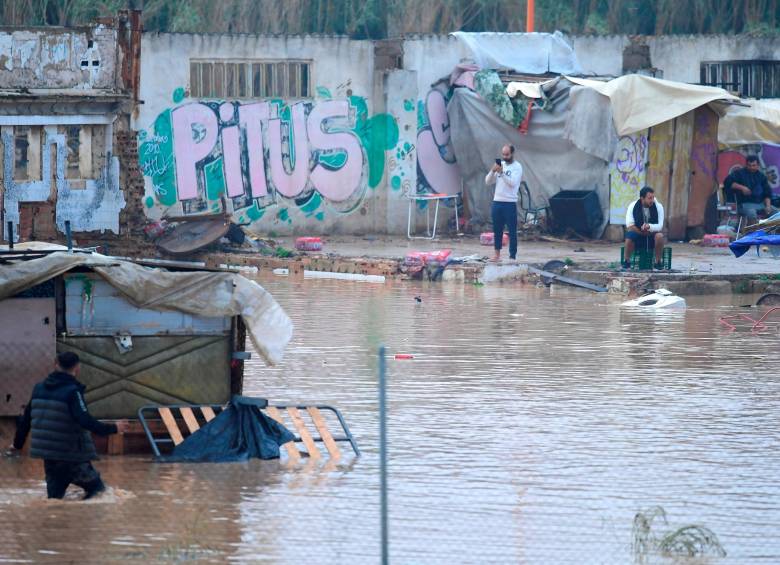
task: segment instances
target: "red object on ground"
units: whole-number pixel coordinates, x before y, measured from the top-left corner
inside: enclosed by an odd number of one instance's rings
[[[413,355],[409,354],[395,354],[394,358],[400,360],[413,359],[414,357]]]
[[[451,254],[451,249],[443,249],[445,250],[440,250],[425,252],[417,251],[408,253],[405,258],[404,264],[408,266],[421,266],[433,261],[442,263],[447,261],[447,260]]]
[[[718,234],[706,234],[703,239],[702,245],[706,247],[728,247],[730,242],[730,238],[726,235]]]
[[[480,244],[486,246],[492,246],[494,243],[494,236],[493,232],[484,232],[480,234]],[[504,233],[502,239],[502,245],[506,247],[509,243],[509,237],[507,233]]]
[[[296,239],[295,246],[297,250],[304,251],[318,251],[322,249],[323,243],[320,237],[300,237]]]

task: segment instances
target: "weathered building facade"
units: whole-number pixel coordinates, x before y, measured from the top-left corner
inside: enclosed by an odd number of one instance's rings
[[[124,13],[119,18],[106,20],[93,26],[69,29],[47,28],[0,31],[0,141],[2,145],[0,175],[3,191],[3,230],[7,238],[8,222],[13,224],[15,239],[61,239],[67,221],[74,233],[120,234],[120,218],[128,203],[124,188],[128,186],[127,171],[133,164],[126,152],[122,163],[117,154],[122,152],[117,142],[128,129],[132,100],[133,61],[129,53],[133,36],[136,44],[140,38],[140,28],[133,34],[132,25],[139,22],[139,14]]]

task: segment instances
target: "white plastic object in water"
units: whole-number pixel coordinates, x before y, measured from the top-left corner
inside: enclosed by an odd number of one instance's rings
[[[685,299],[674,294],[670,291],[666,289],[658,289],[653,292],[625,302],[620,305],[624,307],[650,309],[655,309],[686,308],[687,305]]]

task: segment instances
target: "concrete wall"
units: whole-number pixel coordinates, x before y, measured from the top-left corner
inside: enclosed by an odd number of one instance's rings
[[[385,96],[383,74],[373,72],[374,46],[371,41],[356,41],[341,37],[277,37],[240,35],[144,34],[142,41],[140,98],[144,101],[133,127],[139,130],[139,158],[146,185],[144,201],[149,216],[213,213],[223,208],[223,200],[236,221],[262,233],[361,233],[386,231],[387,224],[386,160],[399,142],[397,119],[386,111]],[[257,99],[227,100],[193,99],[189,75],[191,60],[271,61],[310,60],[312,96],[304,99]]]
[[[640,39],[649,46],[652,66],[661,70],[664,79],[697,84],[700,80],[700,66],[702,62],[757,59],[770,60],[780,60],[780,38],[724,35],[670,35],[668,36],[649,36]],[[622,51],[630,42],[628,36],[574,36],[569,39],[573,44],[577,57],[585,72],[589,74],[615,76],[622,75]]]
[[[0,89],[74,89],[78,90],[105,89],[113,90],[116,86],[117,44],[116,30],[101,25],[95,27],[74,29],[54,28],[37,28],[8,31],[0,31]]]

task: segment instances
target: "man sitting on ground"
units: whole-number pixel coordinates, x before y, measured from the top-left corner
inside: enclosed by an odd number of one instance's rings
[[[98,471],[92,466],[91,461],[98,458],[90,432],[103,436],[127,431],[127,422],[123,421],[117,425],[103,423],[93,418],[87,410],[83,395],[85,386],[76,379],[80,370],[79,357],[70,351],[58,354],[54,372],[34,387],[31,399],[18,423],[12,451],[22,450],[28,432],[32,429],[30,457],[44,459],[44,466],[48,497],[62,499],[71,482],[85,490],[85,500],[105,491],[105,486]]]
[[[662,257],[664,245],[663,227],[664,221],[664,209],[660,202],[656,201],[653,188],[646,186],[640,190],[639,199],[633,202],[627,207],[625,248],[623,268],[631,269],[631,259],[635,249],[644,250],[654,249],[655,260],[654,267],[658,270],[663,269]]]
[[[768,217],[778,210],[771,205],[772,193],[766,175],[760,171],[759,160],[756,155],[749,155],[746,159],[746,166],[731,173],[724,179],[724,187],[727,201],[736,203],[738,213],[745,216],[749,223],[757,223],[758,213],[763,211]]]

